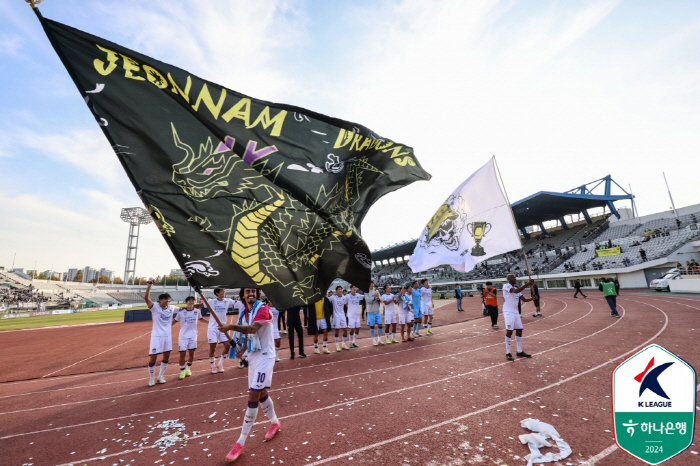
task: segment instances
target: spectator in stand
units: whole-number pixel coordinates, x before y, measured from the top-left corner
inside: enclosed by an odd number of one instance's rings
[[[647,257],[646,252],[643,247],[639,249],[639,254],[643,262],[645,262],[647,261]]]
[[[681,223],[680,219],[676,218],[675,220],[677,228],[678,229],[682,228],[681,227]]]

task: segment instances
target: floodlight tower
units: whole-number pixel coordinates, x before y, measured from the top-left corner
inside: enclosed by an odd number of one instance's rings
[[[138,207],[123,208],[120,216],[123,221],[130,224],[124,276],[124,284],[128,284],[128,279],[130,272],[135,279],[135,270],[138,246],[138,240],[141,224],[149,224],[152,220],[150,214],[144,208]]]

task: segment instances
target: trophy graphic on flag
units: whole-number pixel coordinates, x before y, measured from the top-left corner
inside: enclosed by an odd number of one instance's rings
[[[471,251],[471,256],[481,256],[485,255],[485,250],[479,245],[484,236],[489,232],[491,228],[491,224],[487,222],[473,222],[467,225],[467,230],[474,239],[475,243]]]

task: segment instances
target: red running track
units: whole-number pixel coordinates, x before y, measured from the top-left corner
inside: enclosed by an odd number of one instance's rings
[[[518,423],[529,416],[552,424],[572,447],[574,454],[559,464],[631,465],[640,463],[612,446],[609,375],[613,367],[634,351],[653,342],[672,350],[695,367],[700,367],[700,353],[692,346],[696,332],[700,332],[700,299],[665,295],[624,293],[618,300],[624,318],[612,319],[601,296],[573,300],[570,293],[543,292],[544,318],[532,318],[530,304],[523,309],[524,347],[534,358],[509,362],[504,358],[503,330],[491,330],[476,298],[464,300],[466,312],[457,313],[451,300],[436,310],[436,334],[409,343],[375,347],[368,343],[368,330],[362,329],[361,349],[276,363],[272,394],[283,429],[272,442],[261,442],[268,423],[261,412],[239,464],[430,464],[526,464],[522,458],[530,451],[516,439],[524,431]],[[0,384],[0,449],[4,464],[223,464],[223,458],[239,434],[246,402],[247,374],[229,362],[225,374],[209,374],[207,361],[196,361],[192,378],[177,380],[177,367],[168,369],[166,385],[146,387],[145,354],[148,327],[139,323],[87,327],[0,333],[11,354],[33,355],[38,344],[69,349],[33,356],[30,363],[18,359],[7,367],[6,379],[53,376]],[[171,418],[184,423],[190,439],[162,452],[151,445],[164,430],[153,426]],[[698,463],[696,445],[665,464],[684,465]]]

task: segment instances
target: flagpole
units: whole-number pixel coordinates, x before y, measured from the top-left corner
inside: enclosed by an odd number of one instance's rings
[[[494,164],[496,168],[498,175],[505,197],[508,204],[509,210],[513,219],[513,222],[517,229],[517,223],[514,216],[505,185],[502,178],[499,167],[497,163],[495,155],[493,155]],[[522,239],[521,242],[521,253],[523,257],[526,267],[528,277],[531,281],[531,274],[529,264],[522,245]],[[520,240],[520,236],[518,233],[519,238]]]
[[[202,300],[209,310],[210,314],[215,320],[219,326],[223,325],[211,306],[209,304],[201,289],[199,286],[194,289],[199,293]],[[231,337],[228,332],[224,332],[229,340],[230,342],[231,338]]]

